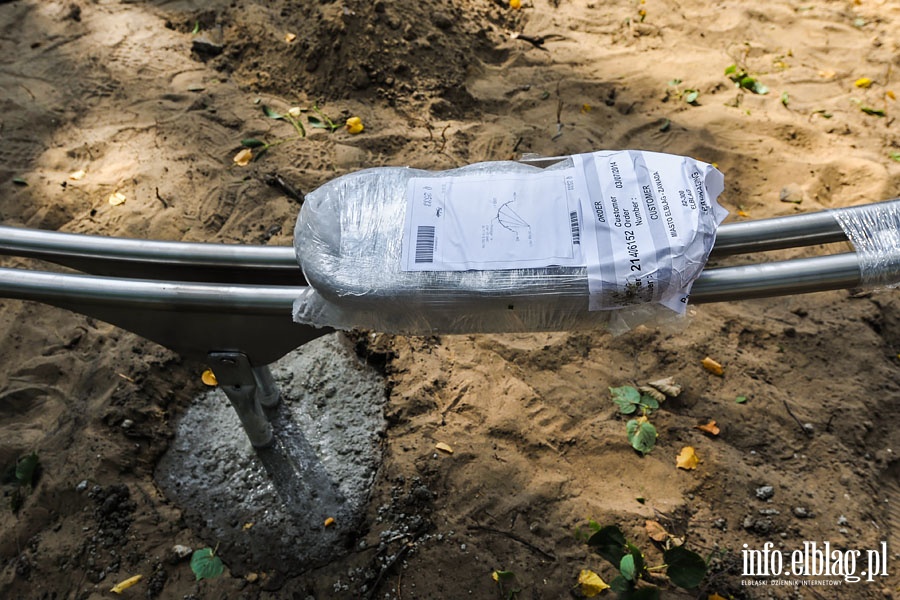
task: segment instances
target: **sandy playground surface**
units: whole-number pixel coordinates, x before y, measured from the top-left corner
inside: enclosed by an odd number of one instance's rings
[[[495,569],[515,572],[512,597],[554,599],[579,595],[578,573],[591,568],[609,581],[616,571],[574,535],[590,519],[619,526],[655,566],[663,562],[644,525],[652,519],[711,561],[708,578],[690,594],[661,583],[664,598],[890,598],[900,595],[900,428],[900,299],[896,292],[836,292],[695,307],[689,326],[677,332],[641,328],[616,338],[599,332],[411,338],[362,333],[358,347],[389,379],[383,459],[364,521],[344,557],[298,576],[304,565],[228,563],[223,577],[196,582],[187,562],[170,560],[172,545],[215,546],[217,542],[159,490],[153,469],[173,437],[177,420],[201,389],[199,365],[103,322],[34,303],[0,300],[0,469],[35,450],[42,474],[13,513],[14,478],[4,477],[0,532],[0,596],[7,598],[106,598],[113,584],[138,573],[145,577],[122,597],[183,598],[505,598],[490,575]],[[722,201],[735,221],[784,215],[891,199],[899,187],[900,4],[889,0],[611,0],[524,0],[517,11],[501,0],[393,1],[6,0],[0,11],[0,223],[98,235],[289,246],[300,194],[346,172],[382,164],[441,169],[535,153],[547,156],[632,147],[681,154],[716,163],[727,179]],[[888,543],[888,576],[837,586],[742,586],[741,550],[772,542],[786,552],[827,541],[835,548],[869,550]],[[653,417],[660,438],[646,458],[632,451],[607,388],[669,376],[685,388]],[[358,115],[366,130],[358,135],[308,127],[308,137],[279,145],[245,168],[233,164],[242,138],[289,139],[292,128],[261,113],[263,104],[282,110],[315,106],[337,123]],[[737,87],[724,72],[735,64],[769,89],[766,95]],[[729,264],[812,255],[821,248],[730,259]],[[675,456],[689,444],[701,459],[695,471],[676,469]],[[725,365],[723,378],[700,367],[707,355]],[[712,418],[722,430],[716,437],[694,428]],[[36,265],[22,259],[2,259],[3,266]],[[435,450],[438,441],[453,446],[452,456]],[[763,486],[773,487],[768,501],[756,496]]]

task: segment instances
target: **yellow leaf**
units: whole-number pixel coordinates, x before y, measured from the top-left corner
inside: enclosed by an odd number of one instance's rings
[[[69,174],[69,179],[76,181],[78,181],[84,178],[86,174],[85,170],[81,169],[81,170],[76,171]]]
[[[510,8],[514,9],[518,9],[521,8],[521,0],[509,0],[509,4]]]
[[[108,199],[108,203],[113,206],[118,206],[125,203],[127,199],[125,195],[119,192],[114,192],[116,193],[111,194]]]
[[[681,451],[676,460],[676,464],[677,468],[681,468],[687,470],[692,470],[696,468],[700,461],[693,447],[689,446],[685,446]]]
[[[358,134],[364,130],[364,125],[359,117],[354,116],[347,119],[346,123],[345,123],[347,131],[352,134]]]
[[[288,111],[289,115],[295,118],[300,118],[302,113],[302,109],[299,107],[294,106],[296,107],[291,107]]]
[[[584,103],[581,109],[581,113],[586,113],[591,111],[592,110],[592,106],[590,104]]]
[[[234,163],[240,166],[245,166],[251,162],[253,158],[253,154],[251,148],[244,148],[237,153],[234,158]]]
[[[656,521],[646,520],[645,527],[649,537],[653,540],[659,542],[664,542],[669,537],[669,533],[665,530],[661,524]]]
[[[285,43],[290,43],[294,41],[296,38],[296,34],[292,33],[287,33],[284,38]]]
[[[142,579],[142,575],[139,574],[129,578],[117,584],[109,590],[113,593],[120,594],[125,590],[131,587],[137,583]]]
[[[242,530],[247,531],[251,529],[254,525],[254,523],[252,522],[247,522],[242,526]]]
[[[609,588],[610,586],[603,581],[601,577],[591,570],[584,569],[579,573],[578,582],[581,586],[581,591],[584,596],[589,598],[598,595],[604,590]]]
[[[259,575],[258,574],[254,572],[250,572],[245,576],[245,580],[249,583],[253,583],[257,581],[259,579]]]
[[[335,520],[333,517],[329,517],[325,519],[324,523],[324,527],[330,527],[334,525],[335,524]]]
[[[896,93],[891,90],[887,90],[885,94],[886,96],[887,97],[892,100],[896,100]]]
[[[436,449],[445,453],[452,455],[454,451],[451,446],[443,442],[438,442],[435,446]]]
[[[871,86],[873,82],[870,78],[863,77],[858,79],[854,82],[855,87],[862,88],[867,88]]]
[[[743,210],[738,210],[737,215],[741,217],[747,218],[750,217],[750,214]]]
[[[715,375],[722,376],[724,375],[724,367],[719,363],[713,359],[707,356],[707,357],[703,359],[701,364],[706,370]]]
[[[205,385],[212,386],[217,386],[217,380],[212,370],[208,369],[203,372],[201,376],[201,380]]]
[[[709,594],[707,600],[727,600],[727,599],[721,596],[716,593]]]
[[[720,429],[716,424],[716,420],[710,420],[708,423],[695,426],[695,428],[715,436],[720,433]]]

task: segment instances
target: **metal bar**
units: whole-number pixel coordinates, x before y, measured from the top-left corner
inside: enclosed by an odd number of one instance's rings
[[[219,385],[230,401],[242,424],[252,445],[258,448],[270,446],[273,440],[273,432],[272,427],[262,409],[257,392],[256,378],[247,356],[239,352],[209,352],[209,360]]]
[[[771,297],[852,288],[860,285],[860,269],[858,257],[855,253],[840,254],[766,263],[704,270],[693,285],[690,300],[694,303],[704,303],[743,300],[752,298]]]
[[[93,274],[122,277],[133,277],[138,272],[142,278],[204,282],[267,283],[271,285],[305,285],[305,281],[292,247],[182,242],[120,238],[37,230],[5,226],[0,226],[0,254],[37,258]]]
[[[306,285],[292,247],[178,242],[129,239],[65,233],[0,226],[0,254],[35,257],[97,275],[130,277],[138,272],[143,279],[160,279],[198,282],[241,283],[255,283],[271,285]],[[867,205],[721,225],[711,257],[847,241],[846,235],[834,217],[835,212],[860,212],[882,208],[885,202]],[[900,211],[900,199],[885,201],[897,206],[891,210]]]
[[[0,296],[41,301],[52,304],[78,304],[193,312],[226,312],[237,315],[260,315],[285,316],[290,314],[293,302],[305,288],[286,286],[230,285],[177,283],[40,272],[15,269],[0,268]],[[693,286],[691,298],[692,302],[715,302],[839,289],[859,286],[860,278],[858,256],[854,253],[839,254],[751,265],[705,269]]]

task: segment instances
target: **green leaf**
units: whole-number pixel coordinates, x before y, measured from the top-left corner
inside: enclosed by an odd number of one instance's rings
[[[36,452],[32,452],[31,454],[21,459],[17,462],[15,475],[18,482],[21,486],[33,486],[36,473],[39,467],[39,460]]]
[[[248,138],[240,140],[241,145],[248,148],[252,148],[261,147],[267,145],[263,141],[253,138]]]
[[[641,401],[641,396],[637,389],[632,386],[623,386],[619,387],[608,387],[613,400],[619,407],[622,414],[632,414],[637,410],[637,406]]]
[[[627,581],[635,581],[635,566],[633,554],[627,554],[621,558],[619,569],[621,574]]]
[[[588,545],[594,548],[599,555],[614,565],[618,566],[622,558],[626,553],[626,541],[624,536],[620,529],[616,526],[607,526],[602,528],[589,538]]]
[[[881,109],[877,109],[866,106],[860,106],[860,110],[865,113],[869,115],[876,116],[885,117],[886,115],[885,111]]]
[[[631,543],[627,543],[627,548],[631,557],[633,562],[635,579],[640,578],[645,570],[645,564],[643,555],[639,549]]]
[[[195,21],[195,24],[191,32],[192,36],[198,34],[200,30],[200,26],[199,21]]]
[[[651,396],[647,395],[641,395],[640,400],[640,404],[646,408],[649,412],[655,410],[659,408],[659,403],[656,399]]]
[[[668,85],[674,87],[679,85],[683,82],[682,81],[681,79],[675,78],[668,82]]]
[[[309,115],[307,118],[309,123],[313,128],[326,129],[331,129],[331,127],[321,119],[315,116]]]
[[[284,119],[284,116],[279,113],[270,107],[266,105],[262,105],[262,110],[266,117],[274,119]]]
[[[497,577],[498,583],[503,582],[511,582],[515,580],[515,573],[511,571],[506,571],[498,570],[494,572]]]
[[[741,404],[746,403],[748,399],[747,398],[746,396],[737,396],[735,400],[736,403]]]
[[[698,99],[700,91],[696,90],[686,90],[683,97],[685,101],[689,104],[695,104]]]
[[[735,64],[734,64],[727,66],[724,72],[725,75],[729,75],[737,72],[737,65]]]
[[[789,105],[789,100],[790,102],[789,96],[787,92],[783,92],[781,95],[780,100],[782,104],[786,107]]]
[[[900,162],[900,152],[891,152],[889,156],[892,160]]]
[[[628,439],[634,449],[645,455],[653,449],[657,436],[657,432],[654,426],[650,422],[645,419],[631,419],[626,425],[626,430]]]
[[[22,178],[17,177],[12,179],[12,183],[16,185],[23,186],[27,186],[28,184],[26,180]]]
[[[671,582],[677,586],[687,589],[694,589],[701,583],[707,572],[707,566],[702,557],[682,546],[678,546],[664,552],[664,561],[667,565],[667,575]]]
[[[222,574],[224,570],[224,566],[222,562],[214,553],[209,547],[197,550],[193,553],[190,564],[191,568],[194,573],[197,580],[216,578]]]
[[[614,578],[609,584],[612,591],[620,595],[628,594],[630,592],[634,590],[634,582],[627,580],[624,576],[620,575]]]
[[[659,129],[660,132],[665,132],[669,130],[671,126],[671,122],[670,120],[666,118],[667,119],[663,119]]]

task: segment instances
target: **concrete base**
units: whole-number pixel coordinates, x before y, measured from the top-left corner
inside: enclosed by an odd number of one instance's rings
[[[359,359],[342,334],[334,334],[312,341],[272,365],[272,373],[282,393],[282,403],[268,411],[276,439],[271,447],[253,450],[233,409],[221,391],[215,389],[198,397],[180,420],[173,443],[157,467],[156,479],[163,492],[185,511],[185,520],[213,546],[234,574],[277,570],[281,576],[294,575],[345,553],[363,517],[371,486],[381,459],[381,442],[385,427],[383,412],[385,385],[383,378]],[[325,521],[330,518],[335,522],[326,528]]]

